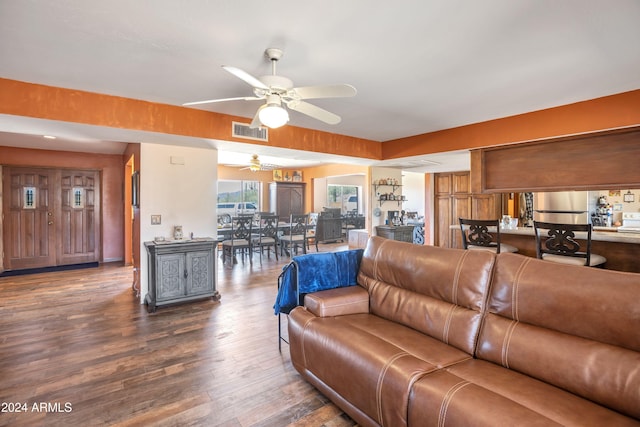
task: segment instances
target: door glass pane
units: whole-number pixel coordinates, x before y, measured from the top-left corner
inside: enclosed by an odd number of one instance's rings
[[[73,200],[72,205],[73,208],[80,209],[84,207],[84,193],[82,188],[77,188],[77,187],[72,189]]]
[[[24,187],[23,190],[23,208],[26,209],[35,209],[36,207],[36,188],[34,187]]]

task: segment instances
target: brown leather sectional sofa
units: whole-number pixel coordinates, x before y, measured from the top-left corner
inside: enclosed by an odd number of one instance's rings
[[[305,307],[297,307],[290,313],[288,326],[292,363],[301,375],[346,412],[361,426],[596,426],[640,426],[640,274],[626,273],[556,264],[515,254],[504,254],[420,246],[372,237],[365,250],[358,275],[358,285],[319,292],[305,296]]]

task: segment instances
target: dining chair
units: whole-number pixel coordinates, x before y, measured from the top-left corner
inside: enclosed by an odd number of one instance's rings
[[[308,252],[312,240],[315,244],[317,225],[318,223],[319,213],[311,212],[313,213],[309,213],[309,217],[308,224],[305,241],[306,243],[306,248]],[[317,249],[317,244],[316,247]]]
[[[291,214],[290,218],[289,227],[285,234],[279,237],[279,241],[281,254],[285,253],[290,257],[294,251],[297,255],[298,248],[302,248],[303,253],[306,254],[307,252],[306,236],[309,218],[309,214]]]
[[[260,254],[260,260],[262,260],[262,255],[264,251],[264,248],[267,248],[267,255],[270,256],[271,246],[275,254],[276,260],[278,259],[277,243],[278,225],[278,215],[271,215],[261,214],[258,222],[259,226],[257,233],[252,234],[252,246],[254,251],[258,251]]]
[[[460,229],[461,228],[463,248],[470,250],[482,250],[491,251],[495,253],[518,252],[518,248],[509,244],[501,243],[500,226],[500,222],[498,219],[492,220],[479,220],[459,218]]]
[[[237,264],[236,252],[241,251],[243,263],[244,261],[244,253],[248,254],[250,263],[252,264],[251,249],[251,237],[253,221],[253,215],[243,215],[241,216],[233,217],[231,222],[232,226],[231,230],[231,238],[223,241],[222,243],[223,253],[223,265],[227,258],[234,264]]]
[[[536,250],[537,258],[559,263],[586,266],[602,267],[607,261],[605,257],[591,252],[592,224],[566,224],[534,221],[534,229],[536,240]],[[584,249],[576,238],[576,233],[585,233],[578,239],[585,240]]]

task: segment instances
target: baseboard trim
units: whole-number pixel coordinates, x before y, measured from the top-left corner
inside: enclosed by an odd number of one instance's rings
[[[6,277],[22,275],[31,274],[36,274],[49,272],[62,271],[90,268],[94,268],[99,266],[99,262],[89,262],[91,263],[72,264],[66,265],[35,268],[16,270],[7,270],[0,273],[0,277]]]

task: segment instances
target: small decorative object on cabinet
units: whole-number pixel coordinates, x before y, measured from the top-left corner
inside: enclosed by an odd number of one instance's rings
[[[211,238],[193,239],[195,240],[175,241],[144,242],[148,256],[148,292],[144,299],[149,313],[155,312],[158,306],[183,302],[211,297],[215,301],[220,301],[220,295],[216,289],[215,256],[216,240]]]

